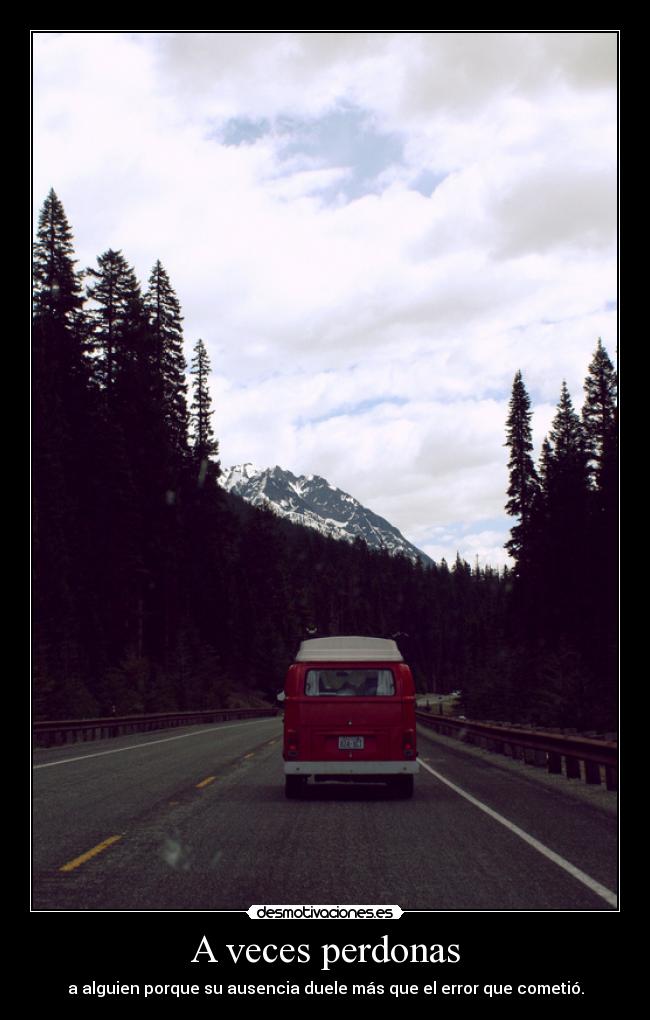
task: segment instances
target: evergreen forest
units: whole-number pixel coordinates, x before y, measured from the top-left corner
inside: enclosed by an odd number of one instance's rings
[[[616,731],[618,692],[618,477],[616,373],[600,339],[587,370],[581,415],[563,383],[555,417],[537,466],[532,459],[530,403],[520,371],[515,374],[505,431],[510,483],[503,502],[513,522],[508,548],[514,567],[502,571],[457,560],[429,565],[327,538],[248,505],[219,487],[219,444],[213,432],[208,353],[198,338],[189,366],[184,359],[181,306],[162,263],[155,262],[144,290],[121,251],[106,250],[92,269],[77,270],[71,227],[53,190],[41,209],[33,255],[32,400],[32,608],[33,718],[52,719],[274,703],[288,665],[304,637],[353,633],[396,638],[422,692],[462,691],[462,710],[467,717],[604,731]]]

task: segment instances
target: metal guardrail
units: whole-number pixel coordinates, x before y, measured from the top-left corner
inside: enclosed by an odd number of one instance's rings
[[[607,789],[613,791],[618,789],[618,746],[617,741],[511,726],[504,724],[451,718],[418,711],[416,715],[417,721],[441,734],[459,739],[492,752],[509,756],[539,767],[546,767],[549,773],[563,774],[568,778],[583,778],[587,784],[600,785],[604,779]]]
[[[90,719],[39,721],[33,723],[34,744],[39,747],[49,747],[72,742],[93,740],[119,736],[124,734],[206,723],[258,717],[276,716],[279,709],[241,708],[141,714],[125,716],[113,716]]]

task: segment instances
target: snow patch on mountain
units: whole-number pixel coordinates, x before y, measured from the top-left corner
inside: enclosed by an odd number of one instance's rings
[[[413,561],[432,563],[429,558],[404,538],[394,526],[358,502],[355,498],[332,485],[320,476],[311,474],[297,476],[277,465],[272,468],[260,469],[249,462],[224,470],[218,482],[225,489],[238,495],[254,506],[266,506],[293,522],[312,528],[329,537],[352,542],[359,537],[372,548],[385,549],[394,554],[401,553]]]

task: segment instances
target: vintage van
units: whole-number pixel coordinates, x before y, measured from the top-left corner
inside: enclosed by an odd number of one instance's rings
[[[414,776],[418,771],[416,743],[415,696],[413,677],[395,641],[370,637],[341,636],[306,640],[302,642],[293,664],[289,667],[284,688],[284,740],[283,749],[286,797],[300,798],[310,776],[316,781],[388,782],[396,795],[406,798],[412,796]]]

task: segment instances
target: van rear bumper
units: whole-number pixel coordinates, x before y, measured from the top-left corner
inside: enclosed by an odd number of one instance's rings
[[[419,770],[419,765],[417,761],[358,761],[285,761],[284,766],[285,775],[347,775],[394,775],[417,774]]]

